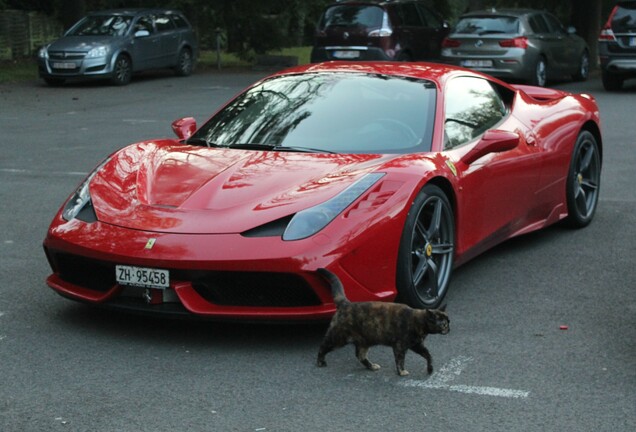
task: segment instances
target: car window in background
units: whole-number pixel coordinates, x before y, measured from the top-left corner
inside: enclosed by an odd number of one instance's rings
[[[452,80],[446,86],[445,99],[445,149],[452,148],[467,142],[480,135],[503,119],[507,112],[506,106],[496,91],[487,80],[470,77],[460,77]]]
[[[179,28],[187,28],[189,27],[187,22],[181,17],[179,15],[171,14],[170,17],[173,21],[176,27]]]
[[[440,18],[435,15],[428,9],[422,5],[418,3],[416,5],[419,12],[426,26],[432,28],[440,28],[443,26],[443,22]]]
[[[558,20],[557,18],[549,14],[544,14],[544,16],[549,26],[552,33],[558,33],[565,34],[566,32],[562,25]]]
[[[537,34],[542,34],[549,33],[549,29],[547,24],[544,18],[541,15],[537,14],[529,17],[528,21],[533,32]]]
[[[423,26],[423,24],[415,4],[413,3],[406,3],[402,4],[400,9],[403,25],[408,26]]]
[[[328,9],[325,14],[320,26],[322,28],[337,26],[359,26],[372,28],[381,27],[384,13],[381,8],[373,6],[345,5],[338,5]]]
[[[173,23],[167,15],[160,15],[155,18],[155,25],[158,32],[174,30],[174,26]]]
[[[111,15],[103,15],[98,16],[91,16],[84,19],[76,26],[69,31],[68,35],[79,36],[119,36],[124,35],[133,18],[129,16]]]
[[[146,16],[140,18],[135,25],[135,32],[142,30],[148,31],[151,35],[154,31],[154,30],[151,17]]]
[[[500,17],[471,17],[461,19],[456,26],[455,33],[466,34],[477,34],[482,35],[492,33],[514,34],[519,32],[519,19],[512,17],[498,16]]]
[[[625,2],[625,4],[621,4],[621,7],[617,7],[613,17],[611,25],[614,32],[616,33],[631,32],[636,31],[636,2],[631,4]]]

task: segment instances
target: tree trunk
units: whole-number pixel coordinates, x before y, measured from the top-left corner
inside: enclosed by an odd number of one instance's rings
[[[580,36],[584,38],[588,45],[590,50],[590,66],[595,68],[598,67],[598,56],[597,41],[601,26],[602,12],[602,2],[597,0],[570,0],[572,7],[572,17],[571,22],[576,28]]]

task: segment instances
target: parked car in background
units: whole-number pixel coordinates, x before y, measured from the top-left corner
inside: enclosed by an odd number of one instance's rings
[[[186,76],[191,74],[197,54],[197,45],[195,36],[191,26],[185,17],[178,11],[162,9],[134,9],[130,10],[112,10],[92,13],[83,18],[66,32],[63,37],[44,47],[38,52],[39,76],[51,85],[59,85],[72,78],[106,78],[116,85],[125,85],[129,83],[133,73],[145,70],[163,68],[173,68],[178,76]]]
[[[311,63],[331,60],[391,60],[406,61],[430,59],[436,59],[440,56],[441,43],[449,31],[449,25],[434,11],[421,2],[398,0],[394,1],[344,1],[327,6],[318,24],[315,38],[315,42],[311,55]]]
[[[526,9],[493,10],[471,12],[461,16],[456,26],[444,42],[441,56],[443,62],[475,69],[506,80],[521,80],[537,86],[545,86],[548,80],[566,75],[576,80],[586,80],[589,72],[589,50],[585,41],[575,33],[575,29],[571,26],[566,30],[555,16],[546,12]]]
[[[602,76],[602,80],[604,88],[611,91],[621,89],[625,79],[636,77],[636,1],[619,1],[613,9],[606,24],[602,29],[598,40],[599,54]]]

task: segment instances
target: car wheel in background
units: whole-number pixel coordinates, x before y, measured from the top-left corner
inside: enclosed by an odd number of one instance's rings
[[[132,64],[129,57],[121,53],[116,59],[112,77],[111,78],[111,83],[115,85],[121,86],[126,85],[130,82],[132,75]]]
[[[436,186],[428,184],[422,189],[414,200],[406,220],[399,248],[396,280],[399,300],[417,308],[435,308],[440,305],[448,289],[453,265],[455,228],[453,211],[449,201],[444,192]]]
[[[602,81],[604,89],[608,91],[617,91],[622,89],[623,83],[623,79],[606,71],[602,71]]]
[[[572,76],[575,81],[584,81],[588,79],[589,73],[589,53],[586,51],[584,51],[580,59],[578,71]]]
[[[193,58],[191,50],[187,48],[183,48],[180,52],[178,58],[177,66],[175,68],[175,72],[177,76],[188,76],[192,73],[193,69]]]
[[[534,69],[534,73],[531,79],[530,84],[535,86],[544,87],[547,82],[547,63],[544,57],[540,56],[535,65]]]
[[[567,180],[566,191],[568,214],[567,223],[574,228],[581,228],[587,226],[593,218],[598,203],[601,171],[601,159],[597,142],[593,134],[588,131],[583,131],[578,136],[571,159]]]

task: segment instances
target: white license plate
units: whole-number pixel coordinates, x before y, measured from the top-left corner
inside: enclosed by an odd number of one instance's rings
[[[356,59],[360,57],[360,53],[359,51],[347,50],[341,50],[337,51],[333,51],[333,57],[339,59]]]
[[[118,284],[125,285],[151,288],[164,289],[168,288],[170,283],[169,271],[167,270],[139,267],[120,265],[116,265],[115,271],[116,273],[116,280]]]
[[[636,37],[630,37],[629,40],[629,46],[633,47],[636,46]]]
[[[57,63],[53,63],[53,68],[58,69],[74,69],[77,67],[75,63],[61,62],[55,62]]]
[[[474,68],[488,68],[493,66],[493,64],[492,60],[465,60],[461,63],[463,67]]]

